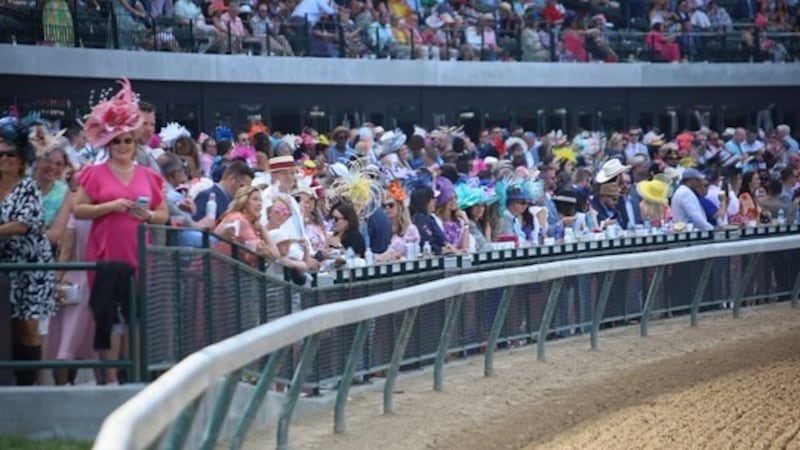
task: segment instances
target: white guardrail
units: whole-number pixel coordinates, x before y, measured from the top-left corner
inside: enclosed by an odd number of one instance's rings
[[[658,251],[585,258],[455,276],[419,285],[354,300],[314,307],[276,320],[212,345],[187,357],[116,410],[105,420],[94,444],[95,450],[127,450],[148,448],[166,431],[186,407],[223,377],[264,356],[323,331],[406,310],[466,293],[558,279],[567,274],[571,276],[668,265],[711,258],[790,250],[800,248],[800,235],[787,236],[704,245]],[[426,295],[419,295],[422,289]]]

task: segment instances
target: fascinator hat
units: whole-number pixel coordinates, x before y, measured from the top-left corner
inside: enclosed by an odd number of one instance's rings
[[[456,196],[456,192],[451,181],[443,176],[438,176],[434,182],[434,189],[436,200],[436,209],[441,208],[447,204],[452,199]]]
[[[120,91],[110,99],[97,104],[85,119],[83,124],[85,136],[92,147],[97,148],[105,147],[113,138],[122,134],[133,131],[141,127],[143,120],[139,111],[138,100],[127,79],[117,80],[122,87]]]
[[[173,148],[177,140],[183,137],[191,137],[190,132],[183,126],[175,122],[169,122],[166,126],[162,128],[158,136],[161,142],[167,148]]]
[[[38,114],[34,113],[28,115],[22,119],[18,119],[15,115],[10,115],[0,118],[0,141],[7,143],[16,147],[23,160],[28,164],[32,163],[40,154],[44,149],[30,143],[29,140],[31,135],[35,135],[44,130],[44,122]],[[42,145],[48,145],[45,141]],[[42,127],[40,131],[38,127]]]
[[[332,203],[341,200],[348,200],[362,217],[368,217],[372,215],[379,205],[382,198],[383,192],[380,182],[377,177],[372,176],[371,170],[365,160],[357,160],[351,162],[347,172],[334,179],[328,191],[330,195]]]

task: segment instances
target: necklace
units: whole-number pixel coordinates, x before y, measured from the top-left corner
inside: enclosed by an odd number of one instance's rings
[[[125,168],[121,168],[111,161],[108,161],[108,165],[114,170],[122,174],[130,173],[134,170],[134,166],[132,164],[129,168],[123,169]]]

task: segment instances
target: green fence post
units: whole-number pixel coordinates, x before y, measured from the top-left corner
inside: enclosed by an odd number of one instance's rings
[[[183,410],[178,417],[167,435],[163,448],[165,450],[182,450],[184,446],[193,422],[202,399],[202,395],[200,395],[188,405]]]
[[[603,282],[596,306],[593,319],[590,337],[590,348],[594,351],[598,350],[598,337],[599,329],[607,304],[608,299],[610,295],[610,291],[615,278],[616,272],[612,271],[605,274]]]
[[[538,341],[537,342],[537,360],[541,361],[545,361],[545,342],[559,298],[560,292],[563,282],[563,278],[559,278],[554,280],[551,286],[542,321],[540,325]]]
[[[643,308],[640,326],[640,335],[644,337],[648,336],[648,328],[650,316],[650,311],[658,289],[661,283],[665,266],[658,266],[653,276]]]
[[[495,347],[507,315],[514,286],[504,288],[501,297],[493,322],[486,345],[486,349],[484,367],[484,375],[487,377],[494,375],[493,364],[493,359],[495,351]]]
[[[289,347],[285,347],[272,353],[265,366],[254,389],[254,391],[247,404],[240,420],[236,427],[229,446],[229,450],[239,450],[243,444],[246,435],[258,410],[261,406],[268,393],[270,387],[276,378],[277,374],[286,358]]]
[[[205,345],[209,345],[213,342],[212,317],[212,304],[213,296],[211,278],[210,240],[208,231],[204,229],[202,237],[203,259],[203,273],[204,295],[204,312],[205,316],[203,322],[205,327],[206,341]]]
[[[138,316],[139,314],[136,302],[136,281],[133,275],[130,279],[129,300],[129,313],[130,317],[128,350],[129,354],[127,359],[130,360],[130,377],[137,382],[143,382],[143,367],[141,367],[141,360],[137,351],[138,346],[141,345],[137,338],[140,336],[139,328],[140,326]]]
[[[749,257],[746,267],[736,286],[733,309],[734,318],[740,318],[740,311],[745,291],[750,280],[754,272],[757,260],[759,256],[757,253]]]
[[[792,291],[791,296],[791,307],[796,309],[796,308],[800,307],[800,300],[799,302],[800,294],[800,272],[798,272],[795,281]]]
[[[712,268],[714,260],[709,258],[705,263],[698,283],[692,303],[690,325],[695,328],[698,324],[698,320],[697,317],[702,296],[705,292],[707,284],[710,278]]]
[[[137,297],[139,308],[139,317],[138,324],[140,329],[139,334],[139,364],[141,373],[141,377],[140,381],[145,381],[149,379],[149,366],[147,356],[147,306],[147,276],[148,272],[147,261],[147,231],[145,225],[141,224],[137,229],[138,259],[138,264],[139,268],[138,273]]]
[[[394,385],[405,351],[418,311],[418,307],[414,307],[405,312],[399,335],[395,344],[389,368],[387,372],[383,395],[383,410],[384,414],[390,414],[394,412],[393,405],[393,391]]]
[[[445,320],[440,338],[434,365],[434,391],[441,391],[443,387],[443,378],[442,376],[443,366],[452,336],[452,332],[459,314],[462,302],[459,299],[459,297],[455,297],[449,300]]]
[[[345,409],[353,375],[361,355],[366,339],[370,321],[363,321],[358,324],[355,334],[338,389],[335,405],[334,432],[338,434],[346,432],[346,422]]]
[[[277,434],[277,450],[288,450],[288,431],[293,411],[300,394],[304,382],[311,367],[314,363],[320,340],[320,333],[306,338],[301,357],[293,377],[288,391],[281,408],[278,425]]]
[[[222,387],[212,410],[210,420],[205,429],[199,447],[200,450],[211,450],[215,448],[217,440],[225,419],[229,410],[231,401],[241,376],[241,368],[228,375],[223,383]]]
[[[176,271],[178,275],[175,278],[175,296],[173,299],[173,310],[175,319],[173,328],[174,332],[174,338],[176,342],[177,355],[174,355],[174,361],[179,361],[184,357],[182,343],[183,330],[181,313],[182,285],[181,268],[180,253],[177,251],[174,252],[174,262]]]

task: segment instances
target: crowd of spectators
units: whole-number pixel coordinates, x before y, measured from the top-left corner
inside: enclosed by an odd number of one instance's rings
[[[196,136],[173,122],[156,131],[157,116],[151,105],[139,101],[126,80],[119,94],[96,105],[81,127],[52,135],[45,120],[7,117],[0,120],[0,255],[3,262],[103,261],[97,272],[23,272],[11,274],[15,359],[77,359],[98,353],[103,359],[115,360],[124,353],[127,280],[137,274],[136,229],[140,223],[169,224],[182,230],[209,229],[249,250],[238,254],[244,263],[255,265],[258,256],[269,260],[269,273],[303,285],[311,272],[436,255],[471,253],[506,246],[536,246],[632,234],[664,233],[798,222],[800,149],[787,124],[768,130],[738,128],[685,130],[669,138],[657,130],[634,127],[609,134],[579,129],[568,135],[557,129],[543,136],[513,125],[482,130],[475,140],[456,127],[416,128],[410,134],[366,122],[355,128],[339,126],[327,133],[311,129],[273,131],[255,115],[246,128],[233,132],[224,126]],[[96,374],[99,383],[117,383],[116,369],[107,369]],[[35,383],[33,371],[18,371],[18,384]],[[70,372],[55,371],[56,384],[70,382]],[[222,240],[213,247],[219,252],[231,252],[231,245]]]
[[[611,62],[632,59],[675,62],[711,59],[706,49],[734,47],[752,59],[780,62],[794,60],[799,50],[791,36],[774,33],[798,33],[798,4],[791,0],[741,0],[737,2],[714,0],[630,0],[623,2],[608,0],[525,0],[521,1],[341,0],[216,0],[201,2],[197,0],[79,0],[77,6],[64,0],[44,0],[42,7],[43,42],[66,46],[75,45],[72,11],[89,11],[108,20],[108,45],[126,49],[148,49],[295,56],[462,60]],[[3,0],[6,4],[29,3],[25,0]]]

